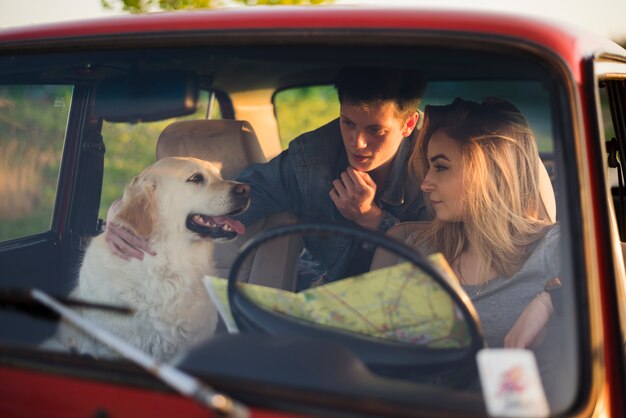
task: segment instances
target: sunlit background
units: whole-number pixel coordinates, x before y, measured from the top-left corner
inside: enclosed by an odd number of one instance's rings
[[[622,0],[524,0],[476,0],[472,1],[462,0],[335,0],[330,2],[343,5],[366,4],[375,4],[386,7],[392,7],[412,5],[459,8],[478,10],[493,10],[545,17],[571,23],[618,41],[626,40],[626,1]],[[0,27],[6,27],[98,17],[127,13],[123,10],[124,0],[104,0],[111,8],[105,9],[101,0],[0,0]],[[225,4],[240,8],[245,4],[277,3],[281,0],[183,0],[175,3],[182,4],[212,5]],[[328,0],[283,0],[282,3],[328,3]],[[154,0],[132,1],[133,4],[160,3]]]

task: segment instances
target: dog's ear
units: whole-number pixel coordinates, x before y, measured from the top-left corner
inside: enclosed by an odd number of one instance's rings
[[[156,182],[148,177],[137,176],[133,180],[125,189],[121,207],[118,212],[116,217],[118,221],[128,227],[138,236],[144,239],[148,239],[153,231],[157,216],[157,212],[156,199],[154,194],[156,187]]]

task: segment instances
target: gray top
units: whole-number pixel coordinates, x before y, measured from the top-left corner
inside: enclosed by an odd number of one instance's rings
[[[543,291],[546,283],[549,279],[559,276],[559,227],[557,226],[549,231],[537,245],[520,270],[511,277],[497,277],[487,282],[477,296],[478,289],[482,286],[463,286],[474,304],[482,323],[486,340],[489,347],[503,347],[505,337],[524,310],[534,297]]]
[[[526,307],[534,297],[543,291],[546,283],[551,278],[559,276],[559,226],[554,226],[546,234],[538,243],[520,270],[511,277],[496,277],[483,285],[471,286],[462,286],[469,296],[475,306],[481,321],[487,345],[492,348],[503,347],[505,337]],[[406,242],[414,242],[411,236]]]

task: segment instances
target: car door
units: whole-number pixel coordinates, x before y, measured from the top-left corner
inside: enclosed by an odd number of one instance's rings
[[[28,287],[37,287],[56,294],[63,293],[66,279],[73,269],[72,262],[78,259],[80,241],[74,238],[83,233],[95,234],[97,208],[93,191],[99,195],[98,180],[92,173],[99,171],[96,160],[101,157],[101,148],[87,146],[85,139],[100,140],[97,134],[88,135],[98,127],[83,118],[90,93],[90,88],[65,81],[49,80],[43,84],[39,76],[28,77],[5,74],[0,77],[0,168],[1,174],[0,199],[0,286],[6,290]],[[2,311],[0,323],[0,340],[35,342],[52,331],[53,324]],[[78,212],[79,205],[83,210],[74,223],[67,223],[72,209]],[[91,165],[91,174],[83,170]],[[2,57],[19,61],[15,57]],[[82,179],[79,189],[77,179]]]
[[[615,319],[619,322],[614,329],[615,335],[609,335],[605,342],[609,347],[614,340],[617,350],[616,357],[619,365],[619,360],[624,358],[624,349],[626,341],[626,276],[624,258],[626,247],[626,187],[624,165],[626,154],[626,63],[604,58],[597,60],[594,65],[594,70],[596,79],[595,88],[598,113],[598,128],[600,136],[606,149],[606,170],[605,183],[608,200],[607,207],[611,221],[611,235],[606,237],[613,254],[615,265],[615,280],[610,285],[610,294],[616,299],[604,301],[608,308],[613,310]],[[622,361],[621,374],[623,380],[624,372],[624,365]]]

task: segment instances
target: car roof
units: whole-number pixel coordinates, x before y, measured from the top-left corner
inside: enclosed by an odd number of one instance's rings
[[[626,61],[626,50],[610,40],[574,26],[542,19],[503,13],[408,7],[342,6],[329,5],[288,7],[274,6],[150,13],[141,15],[128,15],[61,23],[12,28],[0,30],[0,52],[18,49],[23,52],[29,48],[65,47],[117,40],[166,43],[167,39],[180,41],[181,36],[206,36],[212,34],[253,34],[256,39],[266,39],[291,33],[308,33],[310,39],[331,34],[339,38],[352,34],[373,35],[384,41],[381,34],[399,36],[418,33],[434,38],[444,36],[472,38],[482,41],[505,39],[522,47],[533,46],[556,55],[567,64],[576,80],[580,80],[580,59],[601,55],[617,57]]]

